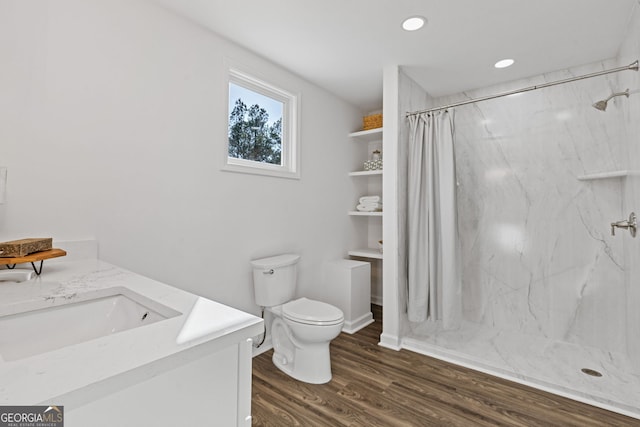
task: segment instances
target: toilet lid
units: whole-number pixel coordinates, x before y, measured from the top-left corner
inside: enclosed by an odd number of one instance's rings
[[[301,323],[317,325],[332,325],[342,322],[344,318],[342,311],[336,307],[326,303],[305,298],[301,298],[282,305],[282,310],[283,316],[290,320]]]

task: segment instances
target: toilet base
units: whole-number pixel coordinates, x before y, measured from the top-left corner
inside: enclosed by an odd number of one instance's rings
[[[323,384],[329,382],[332,378],[329,343],[322,343],[315,345],[307,344],[304,349],[299,348],[295,348],[293,358],[289,357],[274,349],[272,360],[275,366],[288,375],[300,381],[312,384]]]
[[[288,375],[300,381],[313,384],[323,384],[328,382],[332,379],[330,353],[330,338],[339,335],[342,324],[335,325],[333,329],[323,329],[323,333],[328,333],[327,340],[316,342],[303,341],[295,338],[290,326],[282,318],[276,317],[271,327],[274,353],[272,359],[275,366]]]

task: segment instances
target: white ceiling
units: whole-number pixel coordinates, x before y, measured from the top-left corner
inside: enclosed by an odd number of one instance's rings
[[[154,0],[222,36],[232,40],[332,92],[366,112],[382,108],[382,70],[385,65],[399,65],[431,94],[437,96],[454,93],[615,57],[626,32],[634,5],[640,0],[283,0]],[[401,20],[412,15],[422,15],[428,19],[428,24],[418,32],[410,33],[401,30]],[[511,68],[495,70],[492,66],[497,60],[510,57],[517,61]]]

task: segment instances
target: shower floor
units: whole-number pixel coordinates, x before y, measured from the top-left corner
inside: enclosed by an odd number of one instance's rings
[[[465,322],[460,329],[453,331],[438,330],[433,324],[414,327],[412,332],[403,338],[403,348],[458,364],[538,388],[596,406],[640,419],[640,372],[634,370],[627,356],[601,350],[514,332],[493,330],[471,322]],[[601,377],[590,376],[582,372],[583,367],[601,373]]]

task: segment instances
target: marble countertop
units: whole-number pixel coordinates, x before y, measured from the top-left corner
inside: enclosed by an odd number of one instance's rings
[[[0,282],[0,316],[10,315],[42,306],[44,300],[47,307],[86,300],[115,287],[126,288],[182,314],[142,327],[135,328],[13,361],[0,360],[0,405],[52,404],[78,406],[107,394],[112,390],[122,388],[229,346],[261,334],[263,330],[263,320],[255,316],[167,285],[98,260],[52,262],[46,266],[41,276],[27,282],[18,283]],[[3,331],[0,323],[0,334],[11,334],[11,331]]]

